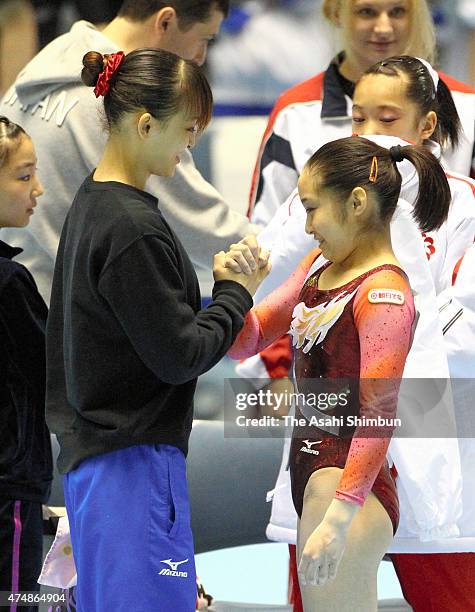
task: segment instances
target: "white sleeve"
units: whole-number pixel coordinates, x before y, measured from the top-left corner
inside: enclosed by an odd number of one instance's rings
[[[441,273],[441,278],[437,279],[438,283],[438,293],[448,287],[452,285],[454,268],[459,260],[471,246],[474,242],[475,236],[475,182],[468,177],[458,176],[452,173],[449,176],[449,182],[451,187],[452,199],[449,215],[446,222],[447,228],[447,246],[443,266]]]
[[[295,188],[285,203],[280,206],[273,219],[261,233],[258,239],[260,245],[271,250],[270,261],[273,269],[260,286],[254,297],[255,305],[284,282],[296,268],[303,257],[319,245],[312,236],[305,233],[305,225],[306,213]]]
[[[391,223],[391,237],[395,254],[409,278],[418,315],[418,320],[412,345],[406,360],[397,414],[408,427],[413,426],[410,438],[395,435],[391,441],[389,454],[398,471],[398,489],[400,501],[401,519],[396,538],[415,537],[420,541],[457,536],[458,532],[457,521],[461,513],[461,497],[462,485],[460,460],[456,436],[451,390],[447,388],[438,413],[433,415],[436,430],[439,413],[446,423],[445,438],[422,437],[420,416],[424,417],[426,407],[421,399],[413,379],[420,379],[427,392],[438,393],[438,380],[447,381],[449,374],[448,365],[436,301],[434,284],[426,256],[422,237],[412,217],[412,206],[403,200],[399,200],[398,207]]]
[[[438,295],[438,301],[444,334],[444,339],[448,357],[451,376],[455,378],[475,378],[475,245],[472,245],[457,264],[453,275],[455,282]]]

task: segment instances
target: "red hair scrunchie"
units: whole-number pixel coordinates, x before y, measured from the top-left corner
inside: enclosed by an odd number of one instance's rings
[[[100,96],[104,96],[110,91],[110,80],[121,64],[125,56],[123,51],[118,51],[120,52],[110,54],[103,71],[99,75],[97,82],[94,88],[94,93],[97,99]]]

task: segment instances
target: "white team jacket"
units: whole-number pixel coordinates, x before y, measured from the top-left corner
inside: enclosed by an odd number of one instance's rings
[[[475,535],[475,468],[475,428],[473,424],[473,398],[475,394],[475,247],[473,244],[457,264],[453,276],[454,284],[439,294],[438,298],[451,377],[453,378],[453,396],[456,409],[457,427],[459,434],[459,445],[462,467],[463,489],[463,513],[458,522],[465,549],[473,551]]]
[[[472,242],[475,232],[475,217],[474,182],[464,177],[448,178],[453,197],[449,217],[440,230],[429,233],[424,242],[412,218],[412,205],[401,199],[391,225],[391,236],[396,255],[408,274],[420,317],[404,373],[405,378],[444,378],[449,375],[443,338],[435,300],[435,284],[433,278],[437,279],[437,288],[450,287],[454,265]],[[457,537],[458,529],[455,524],[461,517],[461,480],[457,441],[448,437],[444,439],[395,439],[391,442],[390,453],[399,473],[398,483],[401,511],[401,520],[397,535],[391,548],[392,552],[439,552],[451,550],[475,550],[475,539],[470,541]],[[256,303],[284,281],[300,260],[315,244],[314,239],[304,233],[305,213],[295,191],[286,203],[280,207],[273,220],[260,236],[260,243],[271,250],[272,271],[254,297]],[[295,539],[296,516],[290,494],[290,482],[287,467],[289,440],[286,438],[281,468],[273,495],[272,517],[266,533],[269,538],[293,543]],[[402,196],[413,203],[417,190],[417,176],[413,165],[405,161],[397,166],[403,176]],[[269,376],[259,355],[242,362],[237,369],[240,375],[252,378]],[[408,143],[389,137],[370,137],[383,146]],[[437,145],[431,145],[436,156],[439,152]],[[454,437],[455,431],[453,422],[450,427]],[[464,535],[468,533],[464,522]]]

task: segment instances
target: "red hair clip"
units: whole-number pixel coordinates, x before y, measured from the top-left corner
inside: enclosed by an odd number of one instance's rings
[[[373,156],[372,161],[369,177],[369,182],[374,183],[376,182],[378,174],[378,160],[376,156]]]
[[[110,91],[110,80],[121,64],[125,56],[123,52],[119,50],[119,52],[110,54],[105,65],[103,71],[99,75],[94,91],[95,97],[104,96]]]

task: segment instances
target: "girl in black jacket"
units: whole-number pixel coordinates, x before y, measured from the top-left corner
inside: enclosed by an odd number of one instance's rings
[[[37,580],[41,569],[43,524],[42,519],[42,505],[49,497],[52,474],[50,435],[45,422],[45,330],[47,307],[39,294],[34,280],[26,268],[12,259],[22,251],[0,241],[0,513],[0,591],[6,591],[11,600],[0,603],[8,606],[16,601],[14,593],[20,591],[39,591]],[[0,227],[25,227],[28,223],[43,189],[36,174],[36,155],[32,141],[21,127],[11,122],[5,117],[0,117]],[[37,610],[37,606],[31,606],[28,610]]]

